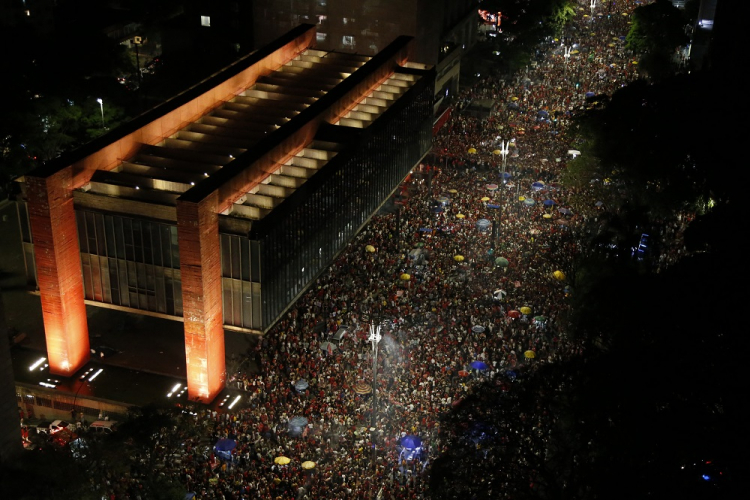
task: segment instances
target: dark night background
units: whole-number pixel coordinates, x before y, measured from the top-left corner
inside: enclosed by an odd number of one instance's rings
[[[599,96],[581,117],[567,140],[586,155],[571,165],[563,180],[571,186],[584,185],[594,178],[611,178],[617,187],[605,195],[607,210],[589,229],[584,248],[629,247],[641,232],[657,231],[677,212],[697,213],[685,237],[686,256],[677,265],[657,272],[654,263],[589,251],[577,261],[568,322],[588,347],[584,356],[546,367],[513,383],[489,384],[444,418],[444,433],[454,436],[451,452],[433,464],[433,498],[492,498],[492,484],[482,482],[504,464],[521,462],[542,479],[536,484],[510,484],[522,498],[736,498],[747,494],[750,439],[747,423],[749,393],[746,357],[750,346],[745,317],[748,273],[747,198],[746,122],[744,18],[739,2],[720,2],[706,65],[688,72],[663,67],[658,42],[641,47],[643,60],[653,71],[611,96]],[[132,0],[113,10],[94,0],[58,0],[51,19],[41,27],[18,22],[0,30],[5,49],[3,86],[5,96],[0,124],[0,193],[3,199],[14,194],[12,179],[110,130],[214,72],[251,49],[247,39],[234,39],[232,33],[202,37],[186,19],[199,2]],[[510,56],[497,69],[508,72],[529,59],[533,45],[555,28],[546,9],[559,9],[564,0],[518,2],[492,1],[511,16],[525,4],[530,12],[517,27],[517,40],[501,48]],[[35,482],[41,469],[58,471],[45,479],[60,490],[58,498],[83,498],[68,490],[71,476],[83,482],[85,473],[61,459],[44,456],[29,457],[29,468],[18,479]],[[135,62],[134,52],[107,36],[103,27],[140,22],[148,39]],[[541,408],[555,419],[550,436],[539,437],[522,415]],[[162,425],[160,412],[146,413],[130,432],[137,440],[149,427]],[[524,455],[524,440],[547,439],[550,452],[546,457]],[[482,41],[463,64],[469,67],[499,47]],[[520,431],[506,440],[493,437],[479,443],[473,437],[476,427],[493,436],[509,427]],[[548,391],[548,379],[566,381],[557,391]],[[168,497],[170,485],[153,485]],[[138,79],[135,64],[148,70]],[[102,449],[102,460],[117,460]],[[103,98],[103,118],[96,98]]]

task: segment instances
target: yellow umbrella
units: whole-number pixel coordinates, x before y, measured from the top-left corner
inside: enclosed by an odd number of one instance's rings
[[[557,270],[553,272],[553,276],[556,280],[561,281],[565,280],[566,276],[565,275],[562,271],[558,270]]]
[[[518,99],[518,97],[514,97],[516,96],[512,97],[511,96],[511,101],[517,101]]]
[[[497,156],[501,155],[501,150],[497,149],[493,151],[493,154]]]
[[[407,281],[411,279],[411,278],[410,274],[406,273],[404,273],[400,275],[400,279],[404,281]]]
[[[370,253],[374,253],[376,251],[375,247],[371,245],[367,245],[365,248],[366,252]]]
[[[527,315],[531,314],[532,310],[530,307],[526,306],[524,306],[519,309],[522,314]]]
[[[284,456],[280,456],[275,458],[274,462],[279,465],[286,465],[290,463],[290,458]]]
[[[475,148],[471,147],[468,149],[468,153],[470,154],[474,154],[478,152],[477,151]]]
[[[525,196],[519,196],[519,201],[524,201],[526,199]]]
[[[454,189],[449,189],[448,192],[452,194],[457,194],[458,192],[458,190]]]
[[[308,470],[313,469],[316,465],[316,463],[312,461],[306,461],[301,464],[302,468]]]
[[[615,45],[614,43],[610,43],[609,42],[608,47],[614,47]]]
[[[454,258],[455,261],[458,262],[463,262],[465,259],[463,255],[455,255]]]
[[[579,53],[579,50],[574,50],[569,53],[572,55],[574,55]]]
[[[543,214],[543,218],[547,219],[551,219],[552,217],[552,215],[548,213],[544,213],[546,214]]]
[[[632,63],[630,64],[637,65],[638,65],[638,61],[632,61]]]
[[[464,219],[465,217],[465,215],[461,213],[460,213],[456,215],[456,218],[460,219]]]
[[[482,199],[480,200],[484,202],[490,201],[490,198],[485,196],[485,197],[480,198]]]
[[[531,350],[528,350],[524,352],[524,357],[527,359],[534,359],[535,357],[535,352]]]

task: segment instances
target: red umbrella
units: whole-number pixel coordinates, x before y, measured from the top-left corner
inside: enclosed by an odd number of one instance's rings
[[[521,317],[521,315],[520,311],[516,310],[512,310],[507,313],[507,314],[509,317],[517,319]]]
[[[464,370],[460,370],[458,373],[458,375],[462,377],[466,377],[469,376],[469,372]]]

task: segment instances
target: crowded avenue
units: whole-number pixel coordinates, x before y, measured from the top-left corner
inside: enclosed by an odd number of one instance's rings
[[[240,405],[230,410],[200,410],[193,418],[204,439],[188,438],[182,454],[165,456],[160,472],[176,479],[199,499],[428,499],[430,466],[449,445],[440,430],[440,417],[454,409],[483,381],[510,383],[525,371],[583,354],[581,345],[569,339],[564,319],[572,260],[583,250],[576,236],[586,219],[602,208],[590,197],[588,206],[577,205],[585,193],[573,193],[560,183],[560,175],[574,155],[563,137],[575,114],[584,108],[587,96],[610,94],[638,76],[635,60],[624,48],[631,12],[640,2],[618,0],[596,10],[582,5],[560,40],[550,40],[529,68],[506,79],[482,74],[476,84],[461,91],[452,116],[435,137],[432,152],[396,192],[394,208],[380,211],[276,326],[260,342],[240,371],[228,374],[228,385],[243,394]],[[138,498],[138,477],[152,472],[135,468],[128,478],[105,478],[98,487],[109,499]],[[475,99],[492,99],[496,104],[488,116],[476,117],[467,112]],[[678,246],[663,242],[657,265],[668,265]],[[498,464],[498,477],[529,473],[527,469]],[[543,436],[548,414],[527,415]],[[491,498],[513,497],[512,492],[497,488]],[[529,445],[544,446],[544,438]]]

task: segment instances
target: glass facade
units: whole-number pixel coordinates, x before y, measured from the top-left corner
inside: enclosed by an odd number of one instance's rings
[[[264,218],[254,222],[250,234],[220,234],[222,262],[223,310],[225,326],[265,332],[291,303],[332,260],[431,147],[433,72],[428,72],[365,129],[352,129],[335,125],[324,125],[316,140],[339,144],[343,149],[318,172]],[[87,300],[180,317],[183,313],[177,225],[77,208],[76,213],[84,291]],[[29,282],[36,283],[34,256],[26,203],[20,200],[17,204]]]
[[[262,318],[260,273],[261,263],[261,257],[257,241],[250,241],[247,236],[227,234],[221,234],[223,305],[224,324],[247,329],[262,330],[263,326]]]
[[[80,249],[85,299],[94,301],[176,316],[182,316],[182,302],[179,254],[176,225],[101,213],[85,210],[76,210],[76,215]]]
[[[431,147],[432,107],[432,80],[423,77],[387,111],[363,131],[355,143],[350,144],[309,181],[257,225],[250,238],[259,242],[261,254],[262,314],[264,327],[270,326],[291,302],[346,244]]]
[[[20,200],[16,202],[24,259],[25,267],[27,279],[27,283],[32,286],[36,286],[37,283],[36,268],[32,238],[30,228],[30,223],[27,202]]]

